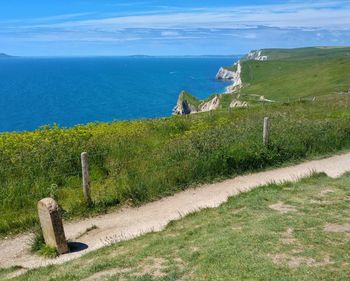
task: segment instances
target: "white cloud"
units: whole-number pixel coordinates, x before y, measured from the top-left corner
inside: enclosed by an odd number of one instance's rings
[[[216,9],[203,8],[179,12],[160,12],[156,11],[152,14],[110,17],[95,19],[72,21],[62,21],[61,23],[44,25],[36,25],[36,27],[67,28],[77,28],[84,29],[97,28],[101,29],[120,28],[225,28],[240,28],[243,26],[253,26],[262,25],[272,27],[289,28],[287,27],[300,28],[326,28],[330,29],[339,28],[349,28],[350,24],[350,5],[349,1],[323,1],[319,2],[290,2],[285,4],[229,7]]]
[[[284,4],[245,6],[228,6],[224,8],[203,8],[183,9],[171,7],[158,7],[159,10],[147,10],[142,13],[138,12],[127,16],[111,16],[106,14],[88,13],[60,15],[51,17],[32,19],[26,22],[14,21],[1,26],[0,33],[0,40],[17,40],[47,42],[61,41],[112,42],[121,42],[147,40],[176,40],[218,38],[225,36],[253,42],[268,36],[295,36],[297,32],[301,34],[312,33],[319,38],[339,38],[344,37],[349,38],[348,32],[350,28],[350,1],[306,1],[289,2]],[[260,36],[263,32],[265,36]]]

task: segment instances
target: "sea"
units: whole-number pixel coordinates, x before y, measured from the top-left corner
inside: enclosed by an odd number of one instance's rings
[[[86,124],[92,122],[106,122],[122,120],[153,118],[170,116],[175,105],[180,91],[185,90],[202,99],[207,98],[210,94],[223,92],[228,83],[216,80],[215,75],[220,67],[232,65],[239,57],[234,55],[225,57],[114,57],[82,58],[6,58],[0,59],[0,132],[27,131],[35,130],[45,125],[57,124],[62,127],[69,127],[79,124]]]

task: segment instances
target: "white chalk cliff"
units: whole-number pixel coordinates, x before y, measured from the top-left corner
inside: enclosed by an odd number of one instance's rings
[[[242,63],[248,60],[264,61],[268,60],[268,56],[264,55],[262,50],[256,50],[250,52],[240,60],[235,63],[233,67],[229,69],[222,67],[219,70],[216,75],[216,79],[228,81],[232,81],[232,84],[228,86],[223,94],[215,95],[212,99],[205,101],[201,101],[185,92],[181,93],[178,99],[177,104],[173,110],[173,115],[183,115],[196,113],[201,112],[206,112],[214,110],[219,108],[220,104],[220,100],[223,95],[228,94],[233,94],[233,96],[236,96],[231,102],[229,106],[231,108],[243,108],[248,107],[248,102],[239,100],[239,92],[236,97],[237,92],[243,87],[242,75]],[[263,97],[259,97],[259,101],[268,102],[274,102]]]
[[[182,91],[178,98],[178,99],[177,103],[173,110],[173,115],[185,115],[194,113],[198,112],[198,111],[195,105],[190,104],[185,98],[186,92]]]
[[[268,60],[268,56],[264,55],[262,55],[262,50],[257,50],[249,52],[247,56],[246,55],[246,59],[251,60],[264,61]]]
[[[215,97],[207,102],[204,102],[204,103],[200,105],[200,111],[202,112],[206,112],[217,109],[219,107],[220,103],[220,99],[218,95],[215,96]]]
[[[268,60],[268,56],[264,55],[262,50],[256,50],[250,52],[240,60],[236,63],[235,62],[234,67],[236,67],[236,71],[226,69],[222,67],[219,70],[216,76],[217,79],[222,80],[226,80],[233,81],[233,84],[227,87],[225,93],[233,93],[239,90],[243,87],[243,84],[241,76],[242,70],[242,61],[251,60],[262,61],[266,61]]]
[[[242,86],[241,72],[242,70],[241,62],[239,61],[233,66],[236,66],[236,71],[229,70],[222,67],[219,70],[216,76],[217,79],[222,80],[228,80],[233,81],[233,84],[227,87],[226,88],[226,92],[224,93],[231,93],[241,88]]]
[[[193,99],[197,100],[193,96],[191,99],[189,94],[185,92],[181,92],[178,99],[177,104],[174,108],[173,111],[173,115],[183,115],[192,114],[200,112],[208,112],[217,109],[220,105],[220,99],[219,95],[216,95],[211,99],[207,101],[202,101],[196,100],[198,101],[197,105],[195,105],[190,103],[189,99],[193,101]]]
[[[244,108],[248,107],[248,103],[244,101],[236,100],[238,99],[233,99],[231,103],[230,104],[230,108]]]

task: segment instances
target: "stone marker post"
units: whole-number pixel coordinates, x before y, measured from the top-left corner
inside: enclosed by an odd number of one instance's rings
[[[263,134],[263,143],[265,146],[268,145],[269,141],[269,132],[270,126],[269,117],[265,117],[264,119]]]
[[[92,205],[90,204],[92,203],[90,190],[89,173],[88,156],[87,152],[83,152],[81,155],[82,174],[83,187],[83,191],[85,200],[88,205]]]
[[[50,198],[44,198],[38,202],[38,211],[41,227],[46,245],[57,249],[58,253],[61,254],[67,253],[69,250],[64,231],[62,220],[59,213],[59,209],[58,205],[54,199]]]

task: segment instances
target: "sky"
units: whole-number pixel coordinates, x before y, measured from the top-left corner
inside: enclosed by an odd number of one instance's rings
[[[288,48],[310,46],[341,46],[350,45],[350,0],[338,1],[292,0],[294,1],[248,0],[244,1],[230,0],[98,0],[3,0],[0,4],[0,52],[20,56],[103,56],[126,55],[222,55],[243,54],[254,49],[283,47]]]

